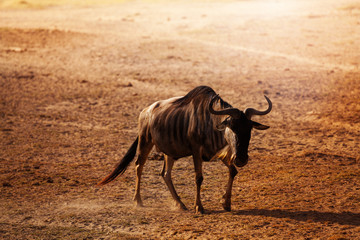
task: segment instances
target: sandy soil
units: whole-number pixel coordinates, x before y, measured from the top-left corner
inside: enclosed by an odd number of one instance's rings
[[[279,1],[171,2],[132,2],[103,6],[61,6],[39,9],[0,9],[0,238],[5,239],[359,239],[360,233],[360,68],[360,4],[353,1]],[[210,85],[227,101],[241,109],[248,107],[265,108],[264,93],[272,99],[274,106],[270,115],[255,119],[272,127],[265,132],[254,132],[251,142],[249,164],[242,169],[234,182],[232,212],[224,212],[220,203],[227,179],[227,168],[217,161],[205,163],[202,196],[205,215],[195,214],[192,208],[195,190],[193,163],[190,158],[177,160],[173,174],[174,183],[183,201],[191,210],[182,213],[174,209],[170,194],[159,174],[163,162],[153,155],[145,165],[142,194],[145,206],[137,209],[132,203],[135,175],[133,164],[118,180],[100,188],[94,185],[114,167],[136,137],[137,118],[140,111],[154,101],[184,94],[197,85]]]

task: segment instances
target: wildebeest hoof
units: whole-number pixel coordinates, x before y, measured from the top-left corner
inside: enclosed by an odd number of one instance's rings
[[[223,203],[222,205],[225,211],[226,211],[230,212],[231,210],[231,205],[230,205]]]
[[[141,199],[137,199],[135,198],[134,200],[136,208],[137,207],[143,207],[144,206],[142,200]]]
[[[184,211],[188,210],[186,206],[182,203],[176,203],[176,205],[175,205],[178,210]]]
[[[197,213],[204,214],[204,210],[203,206],[199,205],[201,206],[196,205],[198,206],[195,206],[195,212]]]

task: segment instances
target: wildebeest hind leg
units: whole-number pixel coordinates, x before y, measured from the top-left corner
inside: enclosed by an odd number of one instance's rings
[[[140,188],[141,178],[143,167],[151,150],[153,146],[153,144],[151,141],[147,141],[145,137],[140,137],[139,140],[139,153],[136,163],[135,161],[136,167],[135,165],[136,173],[136,182],[135,191],[134,202],[135,200],[137,206],[143,206],[140,194]]]
[[[166,155],[165,156],[165,161],[163,169],[161,173],[162,176],[165,182],[168,187],[171,194],[176,203],[176,205],[179,209],[183,210],[187,210],[186,206],[184,204],[180,199],[174,187],[171,177],[171,173],[174,162],[174,159]]]
[[[202,204],[201,202],[200,195],[201,185],[203,181],[202,166],[202,161],[201,154],[194,154],[193,156],[195,171],[196,192],[195,207],[195,212],[203,214],[204,213],[204,209]]]

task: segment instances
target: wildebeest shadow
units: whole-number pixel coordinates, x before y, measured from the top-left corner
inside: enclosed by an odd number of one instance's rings
[[[253,216],[264,216],[278,218],[284,218],[293,219],[299,221],[309,221],[327,223],[336,223],[341,225],[345,225],[360,226],[360,214],[358,213],[345,212],[339,213],[328,212],[310,211],[296,211],[277,209],[272,210],[264,209],[250,209],[246,210],[240,210],[232,212],[234,215]]]

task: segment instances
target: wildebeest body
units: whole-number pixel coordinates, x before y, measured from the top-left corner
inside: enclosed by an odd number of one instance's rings
[[[221,117],[212,115],[208,109],[210,101],[216,94],[212,89],[204,88],[194,90],[184,97],[172,98],[167,100],[156,102],[149,107],[143,110],[140,116],[141,123],[139,135],[144,135],[145,130],[146,141],[152,141],[158,150],[175,159],[192,155],[195,149],[201,148],[203,158],[209,160],[220,150],[227,144],[224,138],[224,132],[216,129],[215,126],[220,123]],[[221,101],[221,106],[231,107],[228,103]],[[192,97],[192,101],[187,100]]]
[[[229,179],[224,197],[223,207],[227,210],[231,210],[231,192],[233,180],[237,173],[235,166],[242,167],[246,165],[248,160],[248,148],[252,128],[263,130],[269,128],[251,120],[252,115],[264,115],[270,112],[272,107],[271,101],[266,97],[269,107],[265,112],[249,108],[243,112],[233,107],[219,97],[210,87],[201,86],[192,90],[186,95],[156,102],[143,110],[139,117],[138,136],[124,157],[110,174],[99,183],[99,185],[108,183],[124,172],[138,151],[138,157],[136,163],[136,183],[134,199],[138,205],[142,205],[140,194],[140,185],[142,170],[149,154],[154,145],[157,149],[165,154],[165,160],[161,174],[171,193],[173,198],[180,209],[187,209],[176,192],[172,182],[171,175],[174,160],[188,156],[193,156],[195,172],[195,181],[197,187],[195,205],[196,212],[204,212],[200,197],[200,190],[203,179],[202,168],[202,162],[215,157],[219,157],[229,169]],[[215,110],[214,105],[219,109]]]

